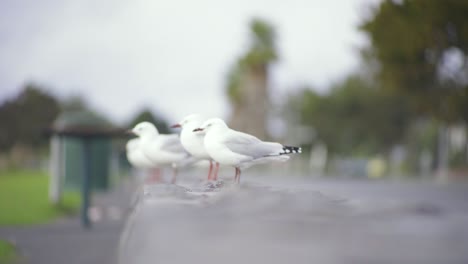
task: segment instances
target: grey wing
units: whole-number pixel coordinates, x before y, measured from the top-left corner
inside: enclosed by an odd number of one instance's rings
[[[181,145],[179,137],[177,134],[172,134],[168,135],[159,135],[161,144],[161,149],[162,149],[169,152],[175,152],[177,153],[182,152],[186,152],[182,145]]]
[[[274,154],[278,149],[282,149],[282,145],[278,143],[264,142],[257,138],[251,135],[244,133],[232,130],[226,136],[224,142],[227,148],[236,153],[254,158],[265,157]]]

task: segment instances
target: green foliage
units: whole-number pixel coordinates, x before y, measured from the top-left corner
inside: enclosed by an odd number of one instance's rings
[[[62,112],[72,112],[83,111],[87,111],[89,108],[86,102],[82,97],[78,95],[74,95],[64,100],[60,103],[60,107]]]
[[[227,94],[233,104],[237,105],[242,103],[242,98],[243,100],[241,88],[242,82],[242,77],[244,73],[242,67],[238,66],[240,65],[235,65],[231,70],[228,75],[227,90]]]
[[[159,133],[163,134],[170,133],[169,125],[168,125],[166,120],[160,116],[158,115],[153,114],[149,109],[144,109],[133,118],[129,123],[127,127],[130,128],[134,127],[137,124],[144,121],[152,123],[158,128]]]
[[[58,128],[85,127],[93,127],[97,128],[108,127],[112,127],[113,123],[106,118],[106,117],[99,113],[89,109],[82,110],[64,111],[53,124]]]
[[[259,18],[254,18],[251,22],[250,26],[254,41],[253,42],[253,48],[257,47],[260,48],[268,47],[270,48],[274,47],[275,32],[274,31],[273,27],[266,21]]]
[[[60,106],[61,114],[57,120],[55,121],[54,126],[61,128],[79,127],[82,126],[100,128],[110,127],[114,127],[113,122],[109,120],[106,116],[94,110],[89,106],[84,98],[78,95],[74,95],[61,101]]]
[[[369,37],[371,45],[364,53],[376,59],[379,64],[378,78],[387,89],[392,90],[408,98],[413,110],[424,115],[429,115],[446,122],[468,121],[468,114],[466,108],[468,101],[468,65],[467,61],[468,49],[468,1],[450,0],[441,1],[437,0],[404,0],[397,2],[388,0],[383,2],[375,8],[373,15],[362,24],[361,28]],[[461,61],[458,66],[453,63],[454,58]]]
[[[31,171],[13,171],[11,172],[0,172],[0,226],[7,225],[24,225],[42,223],[46,222],[54,218],[75,212],[79,208],[80,202],[80,197],[78,192],[65,192],[61,206],[55,206],[49,203],[48,196],[48,181],[49,177],[43,172]]]
[[[450,157],[449,158],[449,163],[450,167],[454,168],[458,167],[462,167],[466,166],[466,153],[462,152],[458,152],[454,153],[451,153]]]
[[[243,88],[245,85],[245,76],[250,73],[266,76],[266,71],[267,65],[277,59],[277,54],[275,44],[275,32],[273,27],[267,22],[258,18],[254,18],[250,24],[250,37],[251,41],[250,46],[246,53],[240,57],[235,65],[231,69],[227,76],[227,81],[226,90],[229,100],[236,106],[241,107],[243,98],[245,95],[243,93]]]
[[[277,59],[277,55],[275,45],[275,33],[273,27],[267,22],[261,19],[257,18],[253,19],[250,25],[251,37],[251,45],[245,56],[241,58],[240,63],[249,66],[263,65],[271,62]]]
[[[0,263],[5,263],[3,264],[12,263],[17,257],[16,251],[14,246],[6,241],[0,240]]]
[[[14,144],[19,143],[33,147],[37,147],[45,143],[44,131],[50,126],[59,113],[59,105],[55,98],[45,92],[39,86],[32,84],[28,84],[18,96],[0,106],[0,122],[2,125],[0,132],[0,150],[9,150]]]
[[[392,146],[402,140],[410,118],[407,105],[403,99],[376,88],[358,76],[351,76],[343,82],[334,85],[328,94],[321,95],[309,89],[305,89],[290,102],[289,106],[299,117],[300,123],[313,127],[316,132],[317,139],[327,145],[331,153],[341,154],[368,155],[377,153],[381,151],[386,151]]]

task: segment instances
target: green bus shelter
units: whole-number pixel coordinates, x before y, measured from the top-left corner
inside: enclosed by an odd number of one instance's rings
[[[60,137],[60,143],[61,153],[60,164],[64,179],[63,185],[67,188],[80,188],[83,182],[84,168],[84,140],[78,137]],[[90,155],[89,159],[91,163],[90,165],[91,181],[91,188],[95,190],[105,190],[109,188],[110,182],[111,137],[98,137],[89,139]],[[60,130],[82,130],[110,128],[108,124],[92,113],[84,111],[78,111],[76,112],[68,112],[61,114],[54,123],[54,128]]]

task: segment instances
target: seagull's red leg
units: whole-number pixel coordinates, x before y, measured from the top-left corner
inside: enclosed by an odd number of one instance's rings
[[[240,169],[236,167],[235,170],[235,176],[234,181],[235,183],[239,183],[240,181]]]
[[[177,183],[176,182],[176,179],[178,171],[177,172],[177,167],[173,167],[173,176],[171,182],[173,184]]]
[[[155,183],[156,181],[157,183],[161,182],[161,169],[159,168],[155,168],[154,171],[154,176],[153,174],[154,178],[153,177]]]
[[[145,182],[150,184],[153,183],[160,182],[161,176],[160,168],[152,168],[154,169],[150,169],[149,174],[145,180]]]
[[[210,164],[208,176],[208,181],[212,180],[212,174],[211,176],[213,167],[213,161],[210,160],[210,162],[209,160]]]
[[[218,179],[219,166],[220,166],[218,162],[215,162],[215,167],[213,180],[214,179],[216,182]]]

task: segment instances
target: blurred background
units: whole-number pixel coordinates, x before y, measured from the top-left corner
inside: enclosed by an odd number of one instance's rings
[[[166,124],[173,124],[191,112],[226,119],[233,128],[253,134],[258,137],[304,146],[308,151],[302,156],[310,168],[325,173],[334,171],[338,174],[348,166],[359,168],[369,163],[382,168],[375,176],[434,177],[436,170],[446,177],[463,177],[468,159],[466,133],[468,72],[466,60],[468,22],[465,16],[467,5],[462,1],[330,1],[326,3],[295,1],[287,4],[249,1],[228,4],[210,0],[198,3],[135,1],[111,1],[98,4],[92,1],[43,1],[40,6],[24,1],[2,1],[0,60],[0,167],[2,171],[20,167],[40,168],[47,159],[48,139],[41,133],[62,115],[72,112],[84,111],[110,125],[127,128],[142,120],[149,120],[157,123],[161,131],[168,132]]]
[[[192,112],[225,119],[232,128],[250,133],[260,138],[274,140],[290,145],[301,145],[305,151],[288,163],[288,173],[302,177],[442,181],[466,180],[468,176],[468,2],[459,0],[413,0],[287,1],[243,0],[227,2],[210,0],[192,1],[107,0],[103,1],[45,0],[40,2],[7,0],[0,3],[0,199],[0,225],[41,223],[77,210],[79,203],[81,142],[74,140],[65,141],[60,170],[50,164],[53,144],[45,131],[51,128],[86,127],[128,128],[143,120],[154,122],[162,133],[170,133],[168,127]],[[100,175],[93,185],[96,190],[111,190],[130,170],[124,154],[124,140],[113,140],[109,138],[95,143],[92,150],[97,154],[95,174]],[[64,197],[48,198],[49,176],[53,172],[65,174]],[[25,192],[39,205],[18,198]]]

